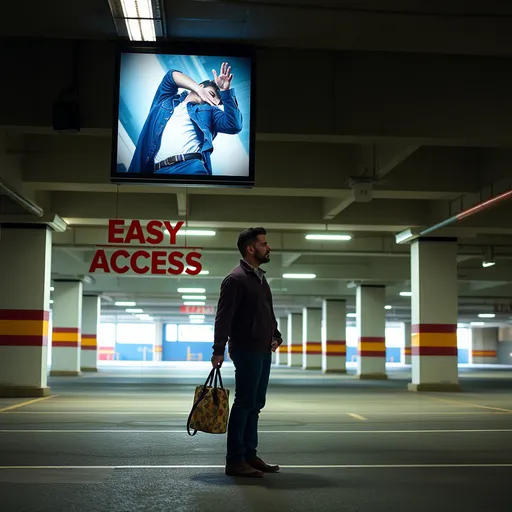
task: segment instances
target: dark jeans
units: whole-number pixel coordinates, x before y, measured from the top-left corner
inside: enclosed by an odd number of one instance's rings
[[[227,436],[227,461],[240,461],[256,457],[258,442],[258,424],[259,414],[265,405],[271,365],[271,354],[251,353],[230,354],[235,367],[235,399],[231,410]]]
[[[155,171],[155,174],[173,174],[196,175],[207,175],[208,171],[202,161],[197,159],[193,159],[183,162],[179,162],[170,166],[161,168],[161,169]]]

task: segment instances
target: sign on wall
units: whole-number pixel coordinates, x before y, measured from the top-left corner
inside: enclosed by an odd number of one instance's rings
[[[202,271],[201,254],[196,247],[177,246],[177,235],[184,224],[183,220],[173,225],[170,221],[150,220],[144,228],[139,220],[110,219],[108,223],[108,244],[98,245],[89,269],[89,273],[125,274],[131,272],[140,275],[179,275],[184,273],[191,276],[197,275]]]
[[[215,309],[213,307],[209,306],[186,306],[182,305],[181,307],[180,305],[180,313],[185,314],[193,314],[212,315],[215,313]]]

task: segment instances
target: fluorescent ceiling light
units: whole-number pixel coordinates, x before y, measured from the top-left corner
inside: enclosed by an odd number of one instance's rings
[[[481,318],[495,318],[496,315],[493,313],[481,313],[483,314],[478,314],[478,317]]]
[[[210,272],[207,270],[201,270],[198,275],[208,275]],[[185,276],[194,277],[196,276],[191,276],[188,274],[185,273],[185,271],[182,275]],[[186,268],[185,270],[187,270]],[[195,268],[194,269],[195,271]]]
[[[412,292],[408,291],[402,291],[401,293],[400,291],[400,296],[405,296],[409,297],[412,296]]]
[[[197,315],[191,314],[193,315],[189,315],[189,319],[192,320],[203,320],[205,319],[205,315]]]
[[[350,313],[346,314],[346,317],[354,318],[357,317],[357,313]]]
[[[336,234],[329,234],[325,233],[327,234],[308,234],[304,237],[309,240],[314,240],[335,241],[347,241],[352,239],[352,236],[348,235]]]
[[[190,323],[195,324],[203,324],[204,322],[204,320],[198,319],[192,319],[191,318]]]
[[[485,268],[490,267],[495,265],[495,261],[483,261],[481,266]]]
[[[52,285],[50,288],[50,291],[54,291],[55,289]]]
[[[202,294],[206,292],[205,288],[178,288],[178,293],[184,293],[182,294],[193,293]]]
[[[481,322],[475,321],[474,322],[470,322],[470,325],[477,326],[484,326],[485,324],[485,322]]]
[[[140,308],[127,308],[125,311],[128,313],[139,313],[137,314],[143,313],[144,310]]]
[[[54,303],[54,300],[50,300],[49,303],[52,304]]]
[[[115,306],[128,307],[132,307],[136,306],[136,302],[130,301],[118,301],[120,302],[115,302]]]
[[[120,0],[125,18],[128,34],[131,41],[155,41],[156,37],[155,28],[153,18],[154,18],[151,0]]]
[[[177,235],[198,236],[215,236],[216,232],[212,230],[208,230],[188,229],[181,229],[175,234]],[[164,230],[165,234],[169,234],[168,230]]]
[[[390,305],[386,305],[385,304],[384,309],[389,310],[393,309],[392,308],[392,306]]]
[[[205,302],[203,301],[185,301],[183,304],[183,305],[188,306],[204,306],[205,304]]]
[[[457,326],[458,328],[462,328],[465,327],[465,324],[461,323],[458,323]]]
[[[141,314],[137,315],[140,320],[152,320],[153,318],[148,314]]]
[[[312,274],[304,273],[306,274],[291,273],[287,273],[282,275],[282,277],[288,279],[312,279],[316,278],[316,274]]]
[[[206,296],[204,295],[183,295],[182,298],[184,300],[197,300],[201,301],[206,300]]]

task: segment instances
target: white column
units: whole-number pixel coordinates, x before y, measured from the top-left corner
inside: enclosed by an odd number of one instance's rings
[[[91,372],[97,372],[97,343],[98,327],[100,319],[100,305],[101,301],[99,296],[95,295],[93,296],[84,296],[82,299],[82,325],[81,344],[80,365],[82,371]]]
[[[385,337],[385,332],[386,318],[384,306],[385,306],[385,287],[380,285],[360,285],[357,290],[356,299],[358,342],[358,359],[357,374],[360,379],[372,379],[383,380],[387,379],[385,362],[386,358]]]
[[[460,391],[458,380],[457,333],[458,301],[457,270],[457,243],[455,239],[432,238],[420,239],[412,242],[411,249],[412,318],[412,382],[409,386],[410,391]]]
[[[318,308],[312,308],[308,307],[303,309],[303,369],[322,369],[322,349],[321,332],[322,310]]]
[[[337,299],[328,299],[323,301],[322,314],[322,369],[324,373],[346,373],[346,301]]]
[[[282,336],[283,341],[281,345],[276,352],[276,364],[281,365],[286,365],[288,361],[288,317],[280,317],[278,320],[278,327],[280,332]]]
[[[51,369],[50,376],[80,376],[81,331],[82,311],[82,282],[78,280],[56,280],[54,284],[55,288],[53,295],[54,299],[53,316],[52,348]]]
[[[498,342],[498,333],[499,329],[495,327],[490,328],[471,328],[471,341],[470,362],[473,364],[496,364],[498,360],[497,358]]]
[[[412,352],[411,343],[411,325],[408,321],[403,323],[404,339],[404,345],[402,353],[402,360],[404,364],[410,365],[412,361],[411,356]]]
[[[297,367],[302,367],[302,354],[303,350],[302,345],[303,345],[302,336],[302,313],[290,313],[288,316],[288,366]]]
[[[153,361],[162,361],[163,351],[164,323],[160,321],[155,323],[156,336],[155,337],[155,343],[153,349]]]
[[[49,394],[50,390],[47,386],[48,334],[51,267],[51,254],[52,232],[44,225],[26,226],[22,225],[8,226],[0,226],[0,397],[41,397]]]

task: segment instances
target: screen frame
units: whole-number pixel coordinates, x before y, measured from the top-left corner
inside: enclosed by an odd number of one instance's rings
[[[164,185],[176,187],[202,187],[227,187],[252,188],[255,183],[255,144],[256,140],[255,129],[256,124],[255,93],[256,59],[254,46],[204,42],[175,42],[171,41],[159,42],[132,42],[117,42],[115,54],[115,66],[112,121],[112,141],[110,175],[110,182],[114,184],[137,185],[145,184],[152,185]],[[119,114],[120,90],[121,58],[124,53],[134,53],[207,56],[232,57],[248,58],[250,62],[251,82],[249,136],[249,176],[225,176],[213,175],[201,176],[117,173],[118,130]]]

